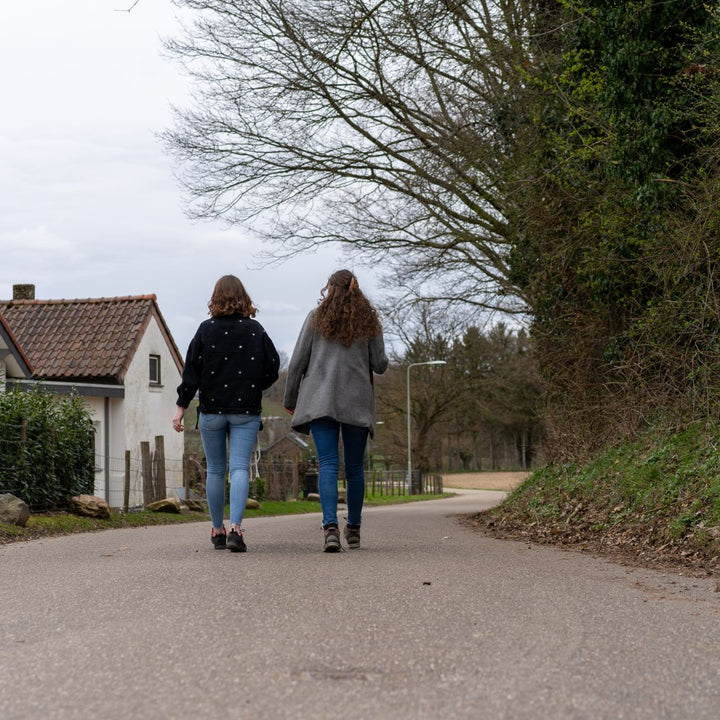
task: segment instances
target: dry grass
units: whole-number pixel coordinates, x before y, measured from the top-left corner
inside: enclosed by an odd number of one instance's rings
[[[523,471],[517,472],[486,472],[451,474],[443,475],[443,484],[444,488],[492,490],[507,491],[511,491],[529,476],[529,472]]]

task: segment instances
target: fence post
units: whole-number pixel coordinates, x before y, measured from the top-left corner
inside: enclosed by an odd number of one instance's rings
[[[148,441],[141,441],[141,458],[143,482],[143,500],[145,507],[153,501],[153,483],[152,466],[150,450],[150,445]]]
[[[154,476],[154,500],[160,500],[166,497],[167,493],[166,482],[164,445],[164,435],[155,436]]]
[[[188,452],[183,452],[183,486],[185,489],[185,496],[188,500],[190,497],[190,477],[191,473],[190,466],[190,458]]]
[[[130,460],[131,456],[129,450],[125,450],[125,464],[124,485],[123,506],[123,510],[127,515],[129,508],[129,501],[130,479]]]
[[[291,459],[291,480],[290,495],[291,499],[296,500],[299,495],[299,459],[297,455]]]

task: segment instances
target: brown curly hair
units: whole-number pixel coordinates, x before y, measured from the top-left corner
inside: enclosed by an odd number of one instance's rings
[[[254,317],[257,312],[241,281],[235,275],[225,275],[216,282],[211,298],[208,304],[209,314],[214,317],[239,313],[246,317]]]
[[[336,272],[331,275],[319,301],[313,320],[314,327],[322,334],[325,339],[338,341],[347,348],[354,342],[360,340],[368,341],[382,333],[382,327],[376,310],[362,292],[353,273],[344,269]]]

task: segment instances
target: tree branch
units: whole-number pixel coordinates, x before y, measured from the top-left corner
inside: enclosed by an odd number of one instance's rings
[[[126,9],[120,9],[116,8],[115,11],[118,12],[125,12],[129,13],[139,4],[140,0],[134,0],[134,1],[130,7]]]

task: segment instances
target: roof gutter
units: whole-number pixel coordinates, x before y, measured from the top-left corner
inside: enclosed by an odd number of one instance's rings
[[[8,388],[16,387],[20,389],[28,390],[38,385],[52,394],[63,395],[75,394],[86,397],[103,397],[107,398],[111,397],[124,398],[125,394],[125,389],[123,385],[115,385],[77,382],[66,382],[35,380],[26,380],[7,378],[6,384]]]

